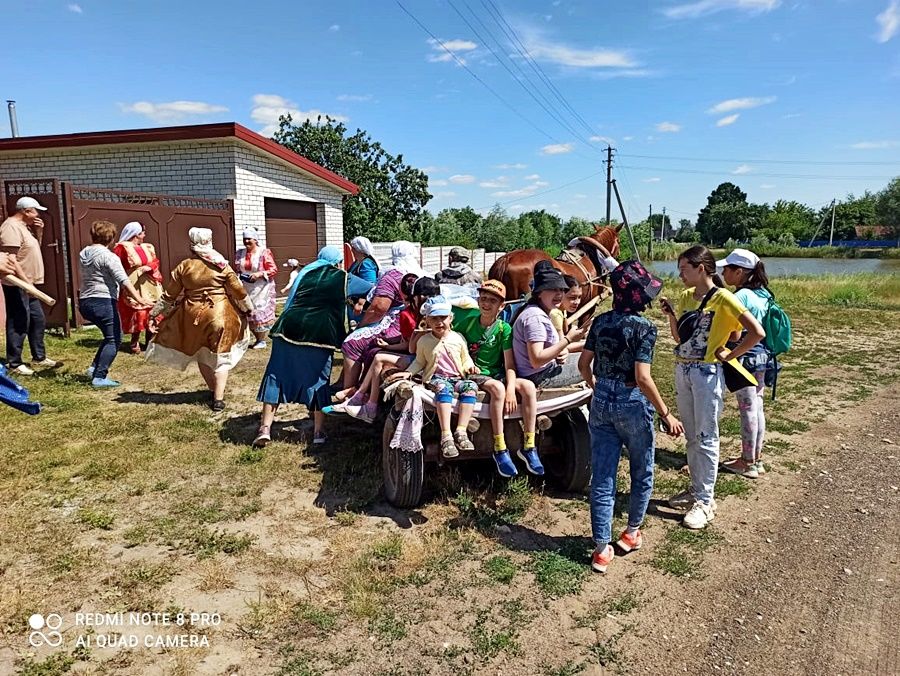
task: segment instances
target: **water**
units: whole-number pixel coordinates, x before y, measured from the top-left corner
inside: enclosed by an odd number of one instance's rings
[[[777,277],[803,275],[817,276],[822,275],[842,275],[858,273],[900,274],[900,259],[842,259],[820,258],[787,258],[773,257],[762,259],[769,277]],[[650,270],[656,274],[663,276],[669,275],[678,276],[677,261],[652,261],[649,266]]]

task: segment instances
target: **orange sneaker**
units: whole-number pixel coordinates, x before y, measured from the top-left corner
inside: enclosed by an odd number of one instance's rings
[[[640,549],[642,545],[642,535],[639,529],[630,534],[627,530],[622,532],[622,533],[616,544],[619,548],[621,550],[625,553]]]
[[[592,555],[592,560],[591,567],[596,572],[605,573],[609,564],[614,559],[614,551],[612,545],[607,544],[602,551],[595,549]]]

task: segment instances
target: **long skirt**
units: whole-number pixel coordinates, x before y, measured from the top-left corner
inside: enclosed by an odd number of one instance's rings
[[[274,405],[289,403],[303,404],[312,411],[319,410],[330,403],[330,379],[332,368],[333,351],[325,348],[294,345],[276,336],[272,341],[272,349],[269,361],[261,383],[257,397],[258,401]]]
[[[376,346],[376,341],[379,337],[388,342],[396,342],[400,334],[399,322],[398,318],[401,308],[397,308],[388,312],[379,322],[357,329],[347,336],[342,345],[341,349],[346,358],[359,361],[363,358],[367,351]]]

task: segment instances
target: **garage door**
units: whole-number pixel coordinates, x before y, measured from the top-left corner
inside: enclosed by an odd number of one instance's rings
[[[282,289],[289,279],[289,272],[282,264],[290,258],[297,258],[302,266],[314,260],[318,254],[317,203],[271,198],[265,198],[266,245],[272,252],[279,266],[279,273],[276,279],[277,289]]]

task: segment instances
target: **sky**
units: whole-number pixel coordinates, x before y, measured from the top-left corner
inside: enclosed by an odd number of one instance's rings
[[[296,120],[327,114],[366,131],[392,153],[429,173],[432,211],[468,205],[486,212],[497,203],[513,215],[533,208],[594,219],[605,216],[605,147],[614,147],[613,172],[630,222],[665,208],[673,219],[694,219],[711,191],[724,180],[737,183],[754,203],[790,198],[817,207],[853,193],[879,189],[900,172],[900,0],[431,0],[233,1],[2,0],[7,42],[0,82],[2,98],[16,100],[20,132],[23,136],[231,121],[271,135],[280,114],[290,110]],[[1,120],[0,136],[10,136],[7,120]]]

